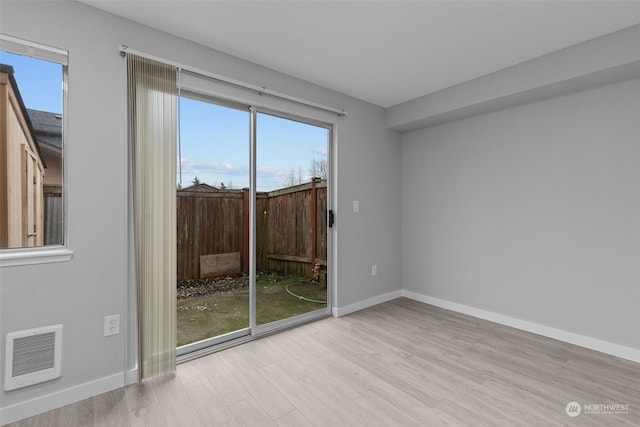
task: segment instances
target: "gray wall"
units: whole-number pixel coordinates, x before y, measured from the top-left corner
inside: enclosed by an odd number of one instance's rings
[[[638,304],[640,292],[640,80],[635,79],[410,132],[402,135],[402,285],[405,290],[633,348],[640,349]]]
[[[133,23],[74,2],[1,2],[0,29],[6,34],[69,50],[69,92],[66,189],[68,197],[69,244],[74,253],[71,262],[29,266],[3,268],[0,292],[0,335],[2,346],[7,332],[57,323],[64,324],[62,379],[0,395],[3,408],[36,399],[29,407],[39,409],[44,401],[53,402],[53,398],[37,399],[48,394],[63,394],[59,402],[69,397],[81,399],[92,381],[99,385],[103,379],[124,376],[134,340],[125,332],[132,327],[127,321],[130,290],[128,282],[127,165],[124,62],[117,52],[120,44],[164,58],[319,103],[347,109],[349,116],[338,121],[336,151],[338,187],[336,201],[337,308],[399,289],[400,261],[400,153],[399,134],[385,130],[383,109],[221,53]],[[122,315],[121,335],[103,339],[103,317],[117,312]],[[356,199],[361,201],[361,214],[350,214],[351,201]],[[370,277],[370,266],[378,262],[379,276]],[[0,353],[4,367],[3,349]]]

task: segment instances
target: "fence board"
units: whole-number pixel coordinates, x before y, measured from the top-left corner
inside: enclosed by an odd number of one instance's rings
[[[225,275],[237,274],[241,272],[241,252],[230,253],[209,255],[200,255],[200,271],[201,269],[200,278],[215,277]]]
[[[63,234],[63,201],[62,197],[45,195],[44,200],[44,245],[59,245],[64,243]]]
[[[326,180],[316,180],[316,212],[312,213],[312,183],[306,183],[267,193],[258,193],[256,203],[256,267],[260,270],[267,270],[309,277],[313,276],[312,254],[312,242],[316,240],[316,264],[326,266],[327,246],[326,214],[327,202]],[[249,205],[245,199],[249,191],[237,190],[222,190],[203,185],[177,191],[177,267],[178,279],[198,278],[208,272],[201,272],[201,257],[239,252],[241,268],[246,271],[248,264],[245,242],[247,236],[245,211]],[[316,239],[313,239],[313,215],[316,221]]]

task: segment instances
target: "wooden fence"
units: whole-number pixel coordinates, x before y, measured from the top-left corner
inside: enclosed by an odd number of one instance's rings
[[[63,232],[63,201],[61,193],[53,194],[46,192],[46,188],[45,186],[44,203],[44,245],[60,245],[64,243]]]
[[[177,279],[190,279],[249,271],[249,193],[248,189],[238,190],[217,189],[204,184],[177,191]],[[311,182],[270,192],[259,192],[256,198],[256,265],[258,269],[308,277],[320,274],[322,280],[326,269],[327,245],[326,219],[327,207],[327,191],[326,180],[315,179]]]

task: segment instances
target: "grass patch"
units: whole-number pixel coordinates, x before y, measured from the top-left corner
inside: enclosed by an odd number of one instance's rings
[[[241,288],[194,297],[177,300],[177,335],[178,347],[187,344],[245,328],[249,326],[249,294],[248,279]],[[316,300],[326,300],[326,287],[307,278],[292,276],[284,276],[273,273],[259,273],[256,282],[256,324],[264,324],[322,308],[326,305],[309,302],[299,299],[287,293],[286,288],[297,295]]]

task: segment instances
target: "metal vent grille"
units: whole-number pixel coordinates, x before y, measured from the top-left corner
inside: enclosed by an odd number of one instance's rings
[[[55,332],[51,332],[31,336],[14,339],[12,376],[14,377],[48,369],[53,368],[55,363]]]
[[[5,372],[4,390],[9,391],[61,377],[61,362],[62,324],[44,327],[21,331],[12,332],[6,335]]]

